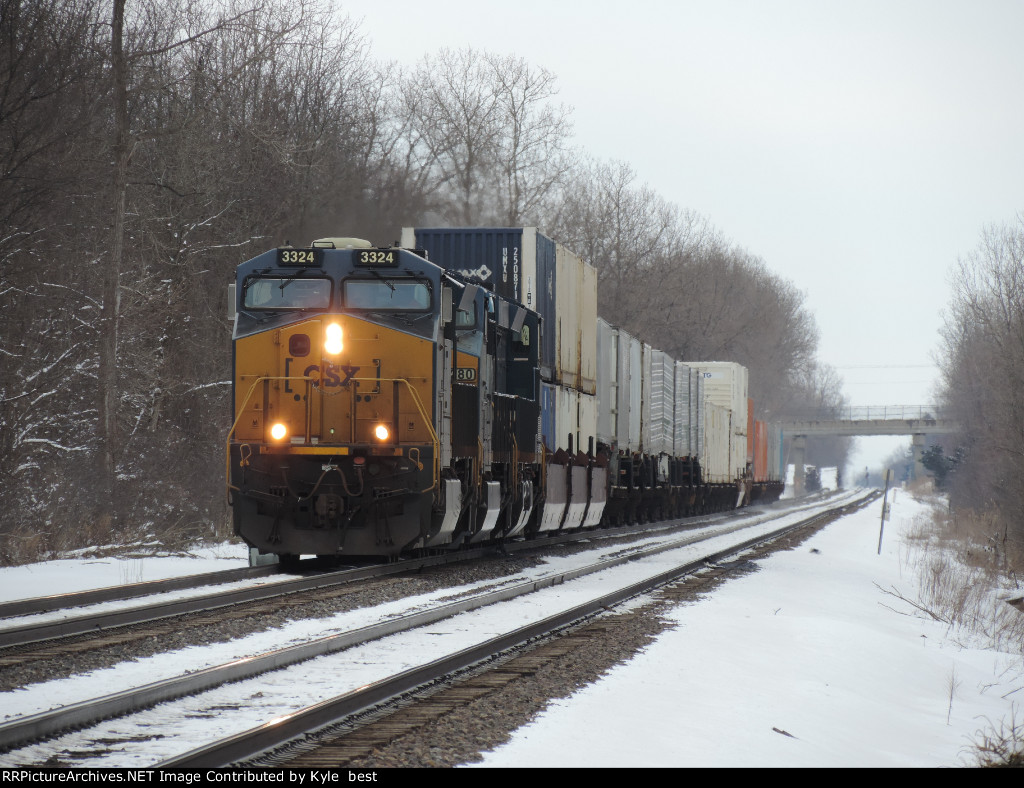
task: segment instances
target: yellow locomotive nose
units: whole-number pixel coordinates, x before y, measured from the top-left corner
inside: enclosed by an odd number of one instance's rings
[[[331,323],[326,326],[325,332],[324,351],[331,355],[336,355],[341,353],[343,348],[342,335],[342,329],[339,323]]]

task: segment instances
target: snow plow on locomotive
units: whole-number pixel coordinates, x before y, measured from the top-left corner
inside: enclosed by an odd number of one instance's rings
[[[533,228],[413,230],[405,229],[401,247],[377,248],[357,239],[323,239],[304,249],[280,248],[263,253],[238,267],[234,291],[233,378],[235,419],[227,440],[228,490],[236,533],[253,548],[289,563],[306,554],[392,559],[414,550],[442,550],[499,539],[684,515],[779,497],[780,436],[767,425],[748,428],[745,369],[737,365],[683,365],[596,318],[596,270]],[[728,404],[719,405],[715,396],[725,369]]]

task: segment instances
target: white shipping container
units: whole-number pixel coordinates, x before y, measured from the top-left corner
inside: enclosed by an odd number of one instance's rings
[[[619,443],[619,422],[620,416],[619,407],[620,367],[618,355],[619,347],[619,331],[601,318],[597,320],[597,388],[598,410],[597,437],[602,442],[613,446]]]
[[[734,362],[685,362],[700,371],[705,389],[704,400],[727,409],[731,412],[730,455],[731,478],[739,478],[745,471],[747,464],[748,373],[746,368]]]
[[[560,244],[556,245],[556,286],[557,354],[558,364],[554,378],[564,386],[576,389],[588,394],[594,394],[596,390],[596,337],[597,273],[595,268],[585,263],[573,252]]]
[[[555,387],[557,410],[557,418],[559,447],[569,451],[569,436],[572,435],[572,451],[573,455],[579,448],[578,441],[578,394],[575,390],[560,386]]]
[[[555,312],[557,324],[556,342],[557,346],[556,358],[555,381],[565,387],[578,388],[579,351],[580,343],[580,297],[579,290],[582,286],[582,263],[572,252],[559,244],[556,248],[556,308]]]
[[[596,395],[579,392],[577,396],[578,410],[577,449],[585,453],[596,451],[596,440],[598,416],[598,403]]]
[[[642,342],[642,355],[640,367],[641,391],[641,414],[640,437],[641,451],[646,454],[652,454],[651,448],[653,441],[653,437],[651,428],[652,396],[652,360],[654,349],[649,345]]]
[[[631,335],[619,329],[619,349],[620,371],[619,378],[622,383],[620,390],[619,447],[633,453],[641,452],[643,416],[642,404],[643,382],[643,343]]]
[[[597,271],[595,267],[581,261],[580,264],[582,273],[579,310],[581,325],[579,356],[580,371],[579,390],[584,393],[592,395],[596,393],[597,362],[596,353],[597,299]]]
[[[688,417],[689,385],[688,375],[685,371],[685,367],[675,361],[673,370],[675,385],[675,397],[672,436],[672,456],[682,457],[688,455],[688,442],[683,440],[684,433],[688,435],[686,428]]]
[[[598,416],[598,401],[596,395],[588,395],[566,387],[544,385],[548,395],[551,399],[554,422],[553,428],[556,432],[554,449],[562,449],[574,455],[579,452],[585,453],[596,448],[596,435]],[[578,527],[582,524],[588,503],[587,467],[571,464],[563,470],[560,466],[549,466],[548,472],[558,479],[559,489],[562,494],[568,492],[568,497],[546,502],[541,512],[540,531],[547,531],[559,528],[570,529]],[[594,516],[599,517],[601,506],[595,506]]]
[[[694,442],[691,432],[691,424],[694,423],[695,415],[692,411],[692,404],[695,400],[691,388],[692,381],[690,368],[680,362],[676,362],[674,371],[675,375],[675,408],[673,424],[673,455],[677,457],[686,457],[695,452]]]
[[[730,410],[707,399],[703,409],[705,420],[703,450],[701,460],[703,481],[713,483],[727,483],[732,481],[730,449],[732,424]]]
[[[705,395],[708,400],[729,409],[733,413],[735,429],[742,429],[742,434],[746,435],[748,400],[748,376],[747,369],[741,365],[733,362],[683,362],[696,368],[702,373],[705,384]],[[735,422],[742,422],[741,426]]]
[[[600,441],[616,447],[621,451],[638,452],[640,447],[642,388],[642,344],[627,332],[613,326],[602,319],[597,320],[596,329],[599,363],[597,369],[597,419],[596,436]]]
[[[651,356],[651,378],[650,443],[647,450],[652,454],[674,454],[675,390],[675,362],[663,351],[653,350]]]
[[[572,453],[596,450],[598,417],[598,399],[596,395],[588,395],[569,388],[558,386],[549,386],[550,395],[553,399],[554,428],[554,446],[549,447],[553,452],[560,448],[569,452],[571,438]]]
[[[704,437],[706,420],[706,416],[703,404],[705,399],[704,379],[699,370],[689,366],[690,373],[691,393],[690,413],[691,417],[691,430],[690,445],[694,452],[694,456],[701,461],[703,457]]]

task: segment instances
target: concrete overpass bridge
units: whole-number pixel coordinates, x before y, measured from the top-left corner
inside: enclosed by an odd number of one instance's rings
[[[798,494],[804,491],[804,467],[806,456],[806,439],[810,436],[893,436],[906,435],[912,438],[915,477],[921,476],[924,471],[921,461],[927,435],[946,434],[957,432],[960,425],[935,408],[920,406],[884,406],[852,407],[842,409],[796,412],[780,423],[785,437],[791,438],[790,458],[795,467],[794,485]]]

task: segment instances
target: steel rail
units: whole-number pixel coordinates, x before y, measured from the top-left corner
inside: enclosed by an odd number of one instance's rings
[[[181,615],[203,612],[251,602],[345,584],[366,579],[408,572],[470,558],[479,558],[488,553],[486,547],[457,553],[419,558],[391,564],[349,569],[263,585],[108,612],[16,627],[0,629],[0,648],[8,648],[57,638],[105,631],[112,628],[145,623]]]
[[[158,763],[155,768],[187,768],[235,766],[289,744],[317,730],[336,724],[357,713],[434,682],[449,674],[467,669],[484,660],[584,620],[620,603],[760,544],[772,541],[822,520],[833,519],[870,503],[878,495],[870,495],[814,515],[777,531],[755,537],[661,573],[485,642],[279,718],[236,735],[228,737]]]
[[[16,719],[0,725],[0,751],[5,751],[32,741],[52,736],[63,731],[141,710],[161,702],[207,690],[222,684],[243,679],[424,625],[465,612],[520,596],[634,560],[752,527],[773,518],[767,515],[714,534],[688,535],[683,538],[633,551],[625,550],[619,555],[568,571],[557,572],[508,587],[443,605],[430,610],[399,617],[358,629],[287,648],[213,667],[102,697]],[[807,524],[803,520],[788,529]],[[708,559],[703,558],[696,564],[701,564]]]

